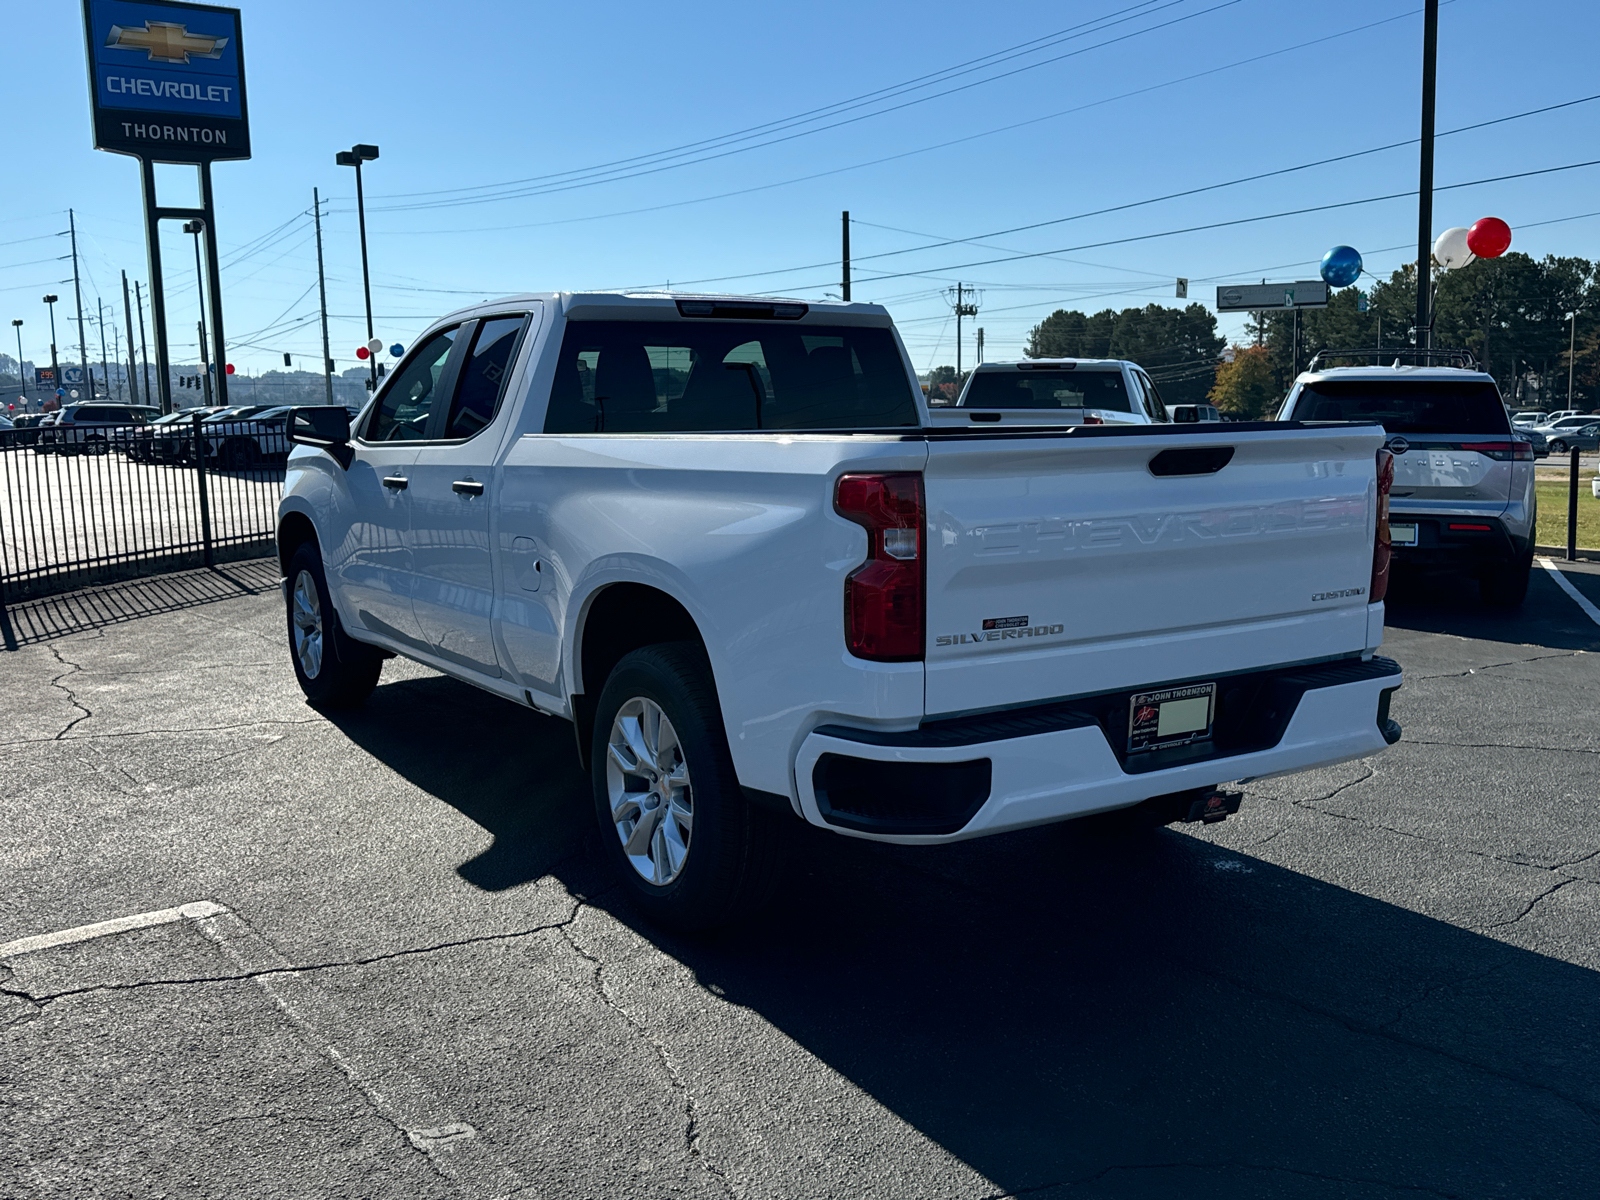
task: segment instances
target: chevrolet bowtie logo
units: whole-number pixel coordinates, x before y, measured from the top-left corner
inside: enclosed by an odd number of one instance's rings
[[[147,20],[143,29],[112,25],[106,47],[147,52],[147,61],[187,64],[192,57],[218,59],[228,39],[190,34],[184,24]]]

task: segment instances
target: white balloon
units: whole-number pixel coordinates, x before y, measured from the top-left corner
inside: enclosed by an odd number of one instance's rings
[[[374,337],[367,344],[367,349],[374,354],[380,352],[383,348],[383,343],[381,339]],[[1462,229],[1462,245],[1465,246],[1465,235],[1466,231]]]
[[[1449,270],[1463,267],[1472,261],[1474,257],[1468,248],[1468,229],[1464,227],[1451,227],[1440,234],[1434,245],[1433,258],[1442,269]]]

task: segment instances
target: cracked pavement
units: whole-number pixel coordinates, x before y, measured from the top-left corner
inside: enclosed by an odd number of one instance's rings
[[[928,850],[856,843],[796,825],[787,882],[773,907],[712,938],[674,938],[639,922],[603,873],[568,728],[410,664],[392,661],[367,708],[329,720],[302,704],[284,650],[280,599],[243,564],[225,581],[175,579],[151,615],[137,615],[149,582],[79,605],[87,620],[13,611],[19,645],[3,655],[0,942],[209,899],[219,912],[0,959],[0,1197],[499,1197],[1193,1197],[1568,1196],[1592,1191],[1600,1156],[1600,740],[1593,718],[1600,633],[1540,572],[1518,619],[1486,614],[1449,587],[1400,589],[1386,648],[1408,671],[1393,709],[1406,737],[1384,756],[1245,786],[1242,812],[1222,824],[1123,840],[1069,825]],[[1600,572],[1576,570],[1574,584],[1600,601]]]

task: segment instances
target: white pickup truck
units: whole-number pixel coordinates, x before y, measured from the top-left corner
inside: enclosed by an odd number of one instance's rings
[[[344,408],[296,408],[278,530],[293,668],[313,705],[358,705],[374,688],[384,657],[401,654],[517,703],[573,721],[608,854],[652,918],[689,928],[742,910],[772,881],[788,824],[799,819],[852,837],[931,844],[1128,808],[1155,822],[1224,817],[1238,802],[1217,784],[1372,755],[1400,737],[1388,711],[1401,669],[1380,656],[1388,562],[1384,430],[1371,424],[1052,425],[1037,412],[927,408],[905,350],[883,307],[723,297],[541,293],[465,309],[431,326],[353,424]]]

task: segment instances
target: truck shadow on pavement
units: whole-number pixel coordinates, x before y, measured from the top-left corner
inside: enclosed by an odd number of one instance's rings
[[[1533,570],[1527,597],[1520,609],[1508,612],[1490,609],[1480,602],[1477,583],[1468,577],[1396,573],[1385,606],[1385,624],[1391,628],[1522,645],[1534,645],[1563,650],[1600,650],[1600,626],[1596,626],[1536,563]],[[1590,578],[1579,577],[1580,591],[1589,585]]]
[[[615,889],[593,901],[692,970],[708,995],[683,999],[683,1014],[725,1001],[748,1009],[909,1125],[998,1185],[1000,1194],[1221,1197],[1444,1195],[1570,1196],[1591,1190],[1600,1165],[1599,975],[1170,830],[1118,841],[1063,825],[936,849],[881,846],[842,838],[795,823],[789,874],[775,904],[736,930],[690,940],[641,924]],[[443,678],[384,684],[366,711],[337,721],[356,744],[495,835],[493,847],[458,870],[472,885],[496,892],[552,873],[580,896],[599,890],[592,817],[568,727]],[[925,1156],[844,1126],[820,1137],[873,1161],[862,1191],[897,1177],[894,1153],[915,1153],[907,1179],[928,1168]],[[797,1078],[762,1120],[826,1122]],[[416,728],[453,730],[445,750],[414,737]],[[665,1029],[665,1039],[695,1037],[688,1016]]]

